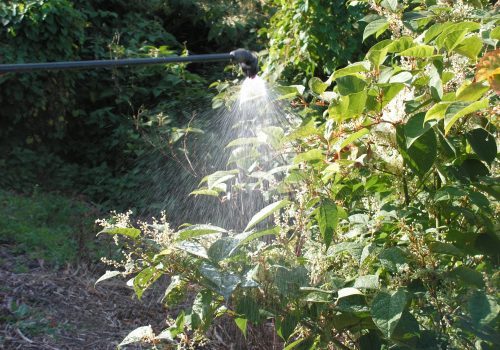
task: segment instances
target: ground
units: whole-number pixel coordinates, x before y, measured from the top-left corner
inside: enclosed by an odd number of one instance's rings
[[[72,349],[115,349],[120,342],[130,331],[140,326],[151,325],[156,332],[165,326],[165,319],[169,314],[173,317],[178,310],[171,310],[167,312],[160,302],[162,286],[145,294],[140,302],[135,296],[132,289],[127,287],[124,280],[116,279],[108,280],[94,286],[95,281],[102,274],[104,266],[98,265],[92,267],[85,265],[60,269],[47,268],[31,260],[24,254],[14,254],[12,245],[0,244],[0,331],[0,348],[8,350],[13,349],[35,349],[39,350]],[[243,338],[231,320],[225,319],[214,326],[208,334],[208,344],[195,349],[212,350],[266,349],[273,350],[282,349],[282,344],[276,339],[271,323],[255,328],[250,328],[247,341]],[[150,349],[147,345],[126,348],[129,349]]]

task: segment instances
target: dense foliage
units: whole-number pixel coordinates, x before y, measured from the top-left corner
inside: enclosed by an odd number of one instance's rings
[[[36,184],[46,191],[58,191],[74,195],[84,195],[91,201],[105,204],[109,207],[148,208],[170,189],[167,181],[162,193],[156,196],[137,190],[151,187],[156,180],[142,176],[155,163],[160,169],[179,166],[174,160],[179,131],[187,126],[195,109],[210,104],[210,93],[206,88],[207,83],[197,72],[207,74],[207,68],[196,64],[189,72],[184,65],[157,66],[71,71],[57,71],[23,74],[7,74],[0,77],[0,155],[1,187],[30,193]],[[255,45],[256,35],[243,35],[262,22],[260,3],[255,1],[240,2],[160,1],[137,1],[133,2],[92,0],[43,0],[25,1],[9,0],[0,2],[0,58],[3,63],[103,59],[130,57],[153,57],[192,52],[196,53],[229,51],[239,44]],[[211,65],[210,79],[222,77],[223,65]]]
[[[307,86],[281,87],[282,98],[294,96],[292,105],[301,119],[299,126],[236,140],[230,146],[245,150],[250,163],[209,175],[202,184],[204,193],[227,199],[249,188],[258,190],[271,202],[252,217],[244,229],[237,232],[211,225],[187,225],[179,230],[171,229],[165,218],[135,224],[127,214],[102,222],[105,233],[124,237],[127,257],[122,270],[108,271],[100,280],[120,275],[133,275],[129,282],[139,297],[163,274],[171,277],[163,302],[172,308],[194,291],[192,304],[171,321],[168,328],[157,335],[147,326],[133,331],[122,344],[143,340],[172,349],[197,341],[218,317],[230,316],[245,336],[249,327],[272,320],[277,334],[289,349],[493,349],[499,347],[499,222],[498,151],[499,53],[499,12],[483,1],[430,1],[364,0],[351,3],[363,3],[371,9],[363,37],[387,35],[368,50],[363,60],[334,71],[327,81],[312,77]]]

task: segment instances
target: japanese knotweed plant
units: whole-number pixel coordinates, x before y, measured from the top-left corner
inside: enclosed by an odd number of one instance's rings
[[[203,334],[216,317],[231,316],[245,336],[248,327],[271,320],[286,349],[489,349],[500,348],[499,321],[500,243],[498,161],[498,108],[500,16],[493,8],[476,1],[365,1],[375,12],[365,30],[365,37],[383,35],[387,36],[368,51],[364,60],[335,71],[326,82],[314,77],[307,87],[280,87],[301,120],[300,126],[284,130],[280,139],[264,144],[260,138],[247,138],[231,144],[254,159],[250,166],[242,165],[207,176],[203,185],[205,193],[227,199],[230,191],[259,190],[270,203],[255,214],[244,229],[235,232],[210,225],[192,225],[173,231],[164,223],[144,224],[136,229],[128,222],[106,224],[105,232],[123,235],[134,247],[125,271],[108,272],[103,278],[126,273],[135,273],[130,281],[139,296],[160,276],[167,273],[172,279],[165,293],[165,303],[171,307],[190,291],[196,294],[192,306],[181,312],[171,326],[156,336],[149,326],[134,331],[123,343],[142,339],[157,343],[164,339],[173,348],[186,339],[182,334]],[[165,232],[166,240],[149,239],[151,228]]]

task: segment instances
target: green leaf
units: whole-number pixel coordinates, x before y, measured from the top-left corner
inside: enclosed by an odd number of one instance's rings
[[[381,18],[376,20],[369,23],[368,24],[365,28],[363,34],[363,41],[364,41],[370,36],[374,34],[375,34],[379,35],[389,27],[389,24],[386,18]]]
[[[238,246],[241,246],[259,238],[270,235],[277,235],[279,232],[279,227],[273,227],[273,228],[257,231],[252,231],[244,232],[235,236],[239,241]]]
[[[227,232],[225,229],[215,226],[207,224],[199,224],[195,225],[191,225],[177,232],[179,241],[182,241],[201,236],[209,234],[219,233],[223,233]]]
[[[336,79],[337,85],[338,90],[341,95],[348,95],[352,94],[357,93],[365,89],[366,85],[367,85],[364,79],[353,75],[349,75],[341,77]]]
[[[443,242],[436,241],[429,244],[429,248],[432,253],[438,254],[442,254],[456,256],[460,257],[464,255],[463,252],[452,244]]]
[[[388,48],[388,52],[393,53],[399,53],[408,49],[415,45],[412,37],[408,36],[403,36],[394,41],[386,48]]]
[[[154,336],[154,333],[151,326],[149,324],[148,326],[144,326],[137,328],[128,334],[118,346],[118,348],[122,347],[122,346],[138,342],[145,341],[149,341],[153,340]]]
[[[385,337],[390,338],[399,322],[405,309],[407,301],[405,290],[398,290],[398,291],[390,294],[385,292],[381,292],[376,295],[371,306],[371,313],[374,322],[384,335]]]
[[[289,200],[283,199],[269,205],[262,209],[256,214],[255,214],[249,222],[244,231],[247,231],[262,221],[275,212],[279,210],[289,204]]]
[[[470,104],[465,102],[455,102],[450,105],[446,112],[444,126],[446,135],[449,132],[451,128],[458,119],[466,115],[477,111],[483,109],[488,108],[489,104],[488,98],[483,100],[477,101]]]
[[[352,144],[352,143],[365,135],[369,134],[370,131],[367,128],[363,128],[355,132],[350,135],[344,140],[342,142],[340,145],[339,150],[340,150],[349,145]]]
[[[491,322],[496,318],[500,311],[500,307],[496,301],[494,297],[486,294],[482,291],[475,291],[469,299],[468,302],[468,310],[471,317],[476,326],[481,326],[489,324]]]
[[[384,84],[377,84],[377,86],[381,89],[381,93],[382,97],[381,106],[382,108],[386,106],[405,86],[403,83],[386,83]]]
[[[483,46],[483,41],[477,36],[473,36],[464,39],[457,47],[455,47],[454,51],[472,60],[476,60]]]
[[[197,242],[189,241],[181,241],[175,246],[179,249],[191,254],[208,260],[208,256],[205,247],[201,244]]]
[[[443,119],[449,106],[450,106],[451,102],[441,102],[436,104],[427,111],[425,115],[424,122],[426,122],[430,120],[438,120]]]
[[[401,248],[397,247],[392,247],[383,250],[379,255],[379,259],[383,267],[387,270],[391,272],[397,272],[403,269],[403,267],[407,266],[407,257],[405,252]]]
[[[130,237],[134,239],[138,238],[141,233],[142,232],[138,229],[134,228],[129,228],[113,227],[111,228],[107,228],[98,233],[105,233],[113,235],[124,235]]]
[[[320,149],[311,149],[311,150],[301,153],[297,154],[293,161],[295,165],[296,164],[303,162],[319,161],[320,160],[324,159],[325,156],[323,154]]]
[[[233,292],[241,282],[240,277],[232,273],[226,272],[220,270],[216,267],[207,263],[203,263],[200,268],[200,272],[202,275],[216,286],[215,291],[224,297],[225,300],[229,300],[230,297]]]
[[[244,296],[238,299],[236,306],[236,312],[239,316],[244,318],[253,323],[258,323],[261,317],[259,310],[259,305],[252,297],[248,296]]]
[[[212,299],[212,294],[209,290],[205,289],[198,293],[195,298],[192,305],[191,316],[191,325],[193,329],[199,329],[204,330],[208,328],[214,316],[213,308],[211,307]]]
[[[382,346],[382,343],[380,338],[376,331],[371,330],[366,334],[362,335],[359,339],[359,349],[362,350],[381,350]]]
[[[484,282],[483,277],[481,273],[468,267],[464,266],[459,266],[450,272],[450,277],[459,279],[467,285],[471,285],[475,286],[479,288],[484,288],[485,283]]]
[[[247,326],[248,320],[244,318],[236,318],[234,319],[237,326],[240,330],[246,339],[247,335]]]
[[[338,289],[337,295],[338,299],[340,299],[348,297],[355,295],[363,295],[363,294],[359,289],[351,287],[347,287],[339,290]]]
[[[478,128],[467,132],[466,137],[473,150],[478,156],[482,160],[490,164],[494,161],[497,155],[497,146],[496,142],[495,137],[483,128]]]
[[[176,275],[174,276],[172,276],[169,286],[166,288],[162,301],[163,302],[168,299],[169,295],[174,291],[178,289],[178,287],[182,286],[183,282],[180,276]]]
[[[335,71],[332,75],[332,80],[334,80],[341,77],[354,74],[356,73],[365,72],[369,71],[370,67],[370,63],[365,61],[361,62],[354,63],[343,68]]]
[[[447,33],[444,37],[443,44],[444,48],[450,52],[457,46],[461,43],[465,36],[465,35],[468,31],[467,29],[463,29],[461,30],[454,31]],[[439,47],[439,44],[436,40],[436,42]]]
[[[301,338],[297,340],[296,340],[293,342],[284,347],[283,350],[291,350],[293,349],[300,344],[306,340],[306,338]]]
[[[143,294],[145,290],[151,286],[163,273],[154,266],[152,266],[144,269],[135,276],[133,280],[133,287],[138,299],[141,299]]]
[[[424,123],[425,113],[418,113],[411,117],[404,126],[404,130],[406,138],[406,146],[407,148],[411,147],[414,142],[431,128],[433,123]]]
[[[204,177],[201,181],[200,184],[206,182],[209,189],[211,189],[219,184],[232,178],[237,174],[240,172],[236,169],[235,170],[223,171],[218,171],[214,173]]]
[[[360,276],[355,280],[354,284],[354,288],[363,289],[380,289],[379,278],[377,275],[363,275],[365,276]]]
[[[472,82],[474,83],[466,84],[462,85],[457,91],[456,96],[456,101],[464,101],[471,102],[476,101],[483,96],[485,92],[489,90],[489,86],[482,82]]]
[[[385,8],[394,12],[397,10],[398,2],[398,0],[384,0],[379,4]]]
[[[316,77],[314,77],[309,80],[309,87],[315,94],[320,95],[328,88],[329,84],[325,83],[320,79]]]
[[[338,210],[336,205],[332,200],[326,199],[321,202],[317,215],[317,219],[319,226],[321,237],[327,249],[330,245],[335,231],[338,223]]]
[[[450,22],[446,22],[444,23],[437,23],[431,26],[426,32],[424,38],[424,43],[426,44],[437,37],[439,35],[445,30],[453,25],[454,24]]]
[[[416,57],[421,58],[430,57],[434,55],[435,48],[433,46],[425,45],[416,45],[418,46],[411,47],[407,49],[400,53],[400,56],[405,56]]]
[[[215,263],[217,263],[231,256],[235,251],[239,244],[239,240],[232,237],[224,237],[219,239],[212,243],[207,252],[208,257]]]
[[[412,171],[422,178],[432,167],[437,157],[437,141],[435,133],[433,129],[428,130],[411,143],[409,148],[406,147],[407,141],[403,125],[398,125],[396,131],[397,142],[399,150],[403,158]]]
[[[117,276],[122,274],[121,273],[120,271],[112,271],[106,270],[105,274],[104,274],[95,282],[94,286],[103,281]]]

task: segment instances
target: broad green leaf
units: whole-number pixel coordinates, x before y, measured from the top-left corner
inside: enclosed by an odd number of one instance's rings
[[[418,46],[411,47],[407,49],[400,53],[400,56],[406,56],[422,58],[433,56],[435,48],[433,46],[425,45],[416,45]]]
[[[303,153],[299,153],[294,159],[294,164],[297,164],[302,162],[306,162],[323,160],[325,157],[321,150],[317,149],[312,149]]]
[[[169,285],[166,289],[164,295],[162,299],[163,302],[168,299],[169,295],[179,287],[183,284],[183,282],[180,276],[176,275],[172,277]]]
[[[144,291],[148,288],[162,275],[162,272],[154,266],[151,266],[144,269],[135,276],[133,280],[133,287],[138,299],[141,299]]]
[[[443,119],[449,106],[450,106],[451,102],[441,102],[436,104],[427,111],[425,115],[424,122],[426,122],[430,120],[438,120]]]
[[[386,18],[381,18],[376,20],[369,23],[368,24],[365,28],[363,34],[363,41],[364,41],[370,36],[374,34],[379,33],[377,36],[387,29],[389,26],[389,24]]]
[[[149,324],[148,326],[144,326],[137,328],[128,334],[118,346],[118,348],[122,347],[122,346],[134,343],[143,341],[148,342],[152,341],[154,338],[154,333],[151,326]]]
[[[446,50],[450,52],[457,46],[461,43],[465,36],[465,35],[468,31],[467,29],[463,29],[461,30],[453,31],[444,36],[443,45]],[[438,41],[435,42],[439,45]]]
[[[345,298],[354,295],[363,295],[363,294],[359,289],[351,287],[341,288],[337,293],[339,299]]]
[[[497,317],[500,311],[500,307],[497,302],[495,298],[491,296],[486,294],[482,291],[475,291],[469,299],[468,302],[468,309],[472,319],[475,324],[479,326],[487,325]]]
[[[466,137],[474,152],[478,155],[480,159],[490,164],[494,161],[497,155],[497,145],[495,137],[483,128],[478,128],[467,132]]]
[[[330,245],[335,231],[338,223],[338,211],[337,206],[332,200],[326,199],[321,202],[320,205],[317,216],[321,237],[327,249]]]
[[[385,292],[381,292],[376,295],[371,306],[371,312],[373,320],[377,327],[381,330],[385,337],[390,338],[399,322],[405,309],[407,301],[406,292],[402,290],[397,290],[399,291],[390,294]]]
[[[388,49],[387,47],[379,50],[371,50],[367,53],[366,57],[372,64],[375,70],[378,70],[381,65],[383,64],[387,57]]]
[[[138,229],[134,228],[128,228],[114,227],[110,228],[107,228],[98,233],[105,233],[113,235],[124,235],[130,237],[134,239],[138,238],[141,233],[142,232]]]
[[[235,236],[235,238],[239,239],[238,247],[239,246],[241,246],[259,238],[270,235],[276,235],[280,232],[278,227],[272,227],[274,228],[257,231],[252,231],[244,232]]]
[[[350,135],[344,140],[341,143],[339,148],[340,150],[349,145],[352,144],[352,143],[365,135],[369,134],[370,131],[367,128],[363,128],[355,132]]]
[[[385,8],[394,12],[397,10],[398,2],[398,0],[384,0],[379,4]]]
[[[236,169],[232,170],[226,171],[218,171],[214,173],[204,177],[201,181],[200,184],[206,182],[209,189],[211,189],[221,183],[228,180],[228,179],[232,178],[237,174],[240,172]]]
[[[407,256],[405,252],[401,248],[397,247],[392,247],[383,250],[379,255],[379,259],[381,263],[384,268],[391,272],[397,272],[403,269],[403,267],[407,266]]]
[[[406,146],[407,148],[411,147],[414,142],[431,128],[433,124],[428,122],[424,122],[425,113],[417,113],[408,120],[404,127],[404,130],[406,138]]]
[[[500,26],[498,26],[493,29],[492,29],[490,33],[490,37],[491,39],[500,40]]]
[[[237,326],[240,330],[246,339],[247,335],[247,326],[248,320],[244,318],[236,318],[234,319]]]
[[[197,242],[191,241],[181,241],[176,245],[176,249],[177,248],[191,254],[208,260],[208,257],[207,252],[204,246]]]
[[[354,74],[356,73],[365,72],[369,71],[370,67],[370,63],[366,61],[362,61],[364,62],[358,62],[350,65],[344,68],[336,70],[333,74],[332,76],[332,80],[334,80],[341,77]]]
[[[454,277],[459,279],[466,285],[473,285],[479,288],[483,288],[485,284],[481,273],[468,267],[464,266],[459,266],[450,272],[450,277]]]
[[[203,263],[200,268],[200,273],[211,282],[216,286],[215,291],[224,297],[225,300],[229,300],[230,297],[233,292],[240,283],[241,281],[240,277],[232,273],[226,272],[220,270],[216,267],[207,263]]]
[[[235,309],[236,312],[239,316],[244,318],[253,323],[258,323],[261,317],[259,310],[259,305],[256,300],[252,297],[246,295],[238,299]]]
[[[223,233],[227,232],[225,229],[215,226],[207,224],[199,224],[195,225],[191,225],[177,232],[179,241],[187,240],[193,238],[209,234],[218,233]]]
[[[454,51],[472,60],[476,60],[483,46],[483,41],[477,36],[474,36],[463,39],[459,45],[454,48]]]
[[[273,203],[260,210],[257,214],[255,214],[249,222],[244,231],[247,231],[268,217],[277,211],[289,204],[289,200],[284,199]]]
[[[428,74],[429,78],[429,86],[431,91],[431,95],[434,100],[439,101],[443,99],[443,83],[440,72],[442,71],[442,62],[439,60],[434,60],[434,62],[428,66],[429,70]]]
[[[337,85],[338,90],[341,95],[348,95],[352,94],[357,93],[363,90],[367,85],[364,79],[354,75],[345,75],[347,76],[340,77],[336,79]]]
[[[460,257],[464,255],[463,252],[452,244],[443,242],[436,241],[430,243],[429,246],[430,251],[436,254],[442,254],[456,256]]]
[[[191,327],[194,329],[199,329],[204,330],[209,327],[214,316],[213,308],[211,307],[212,299],[212,294],[210,290],[205,289],[200,292],[196,294],[195,298],[192,305],[191,318]]]
[[[460,87],[457,91],[456,96],[456,101],[464,101],[471,102],[476,101],[483,96],[485,92],[489,90],[489,86],[482,82],[472,82],[474,83],[465,84]]]
[[[396,135],[398,147],[401,154],[406,163],[414,173],[415,173],[421,178],[432,168],[437,156],[437,141],[435,133],[433,129],[428,130],[411,143],[410,147],[406,146],[408,142],[405,134],[404,127],[398,124],[396,131]]]
[[[320,79],[316,77],[314,77],[309,80],[309,87],[315,94],[320,95],[328,88],[329,84],[325,83]]]
[[[382,108],[386,106],[390,101],[395,98],[400,91],[404,89],[405,85],[402,83],[387,83],[385,84],[377,84],[377,86],[381,89],[381,93],[382,97],[381,106]]]
[[[406,50],[415,45],[412,37],[408,36],[403,36],[394,41],[386,48],[388,48],[388,52],[393,53],[399,53]]]
[[[477,101],[470,104],[465,102],[455,102],[450,105],[446,112],[444,126],[446,135],[449,132],[451,128],[458,119],[466,115],[488,107],[489,103],[488,99],[482,99],[484,100]]]
[[[445,30],[453,25],[451,22],[445,22],[443,23],[437,23],[431,26],[426,32],[424,38],[424,43],[426,44],[433,40]]]
[[[291,350],[295,348],[300,344],[306,340],[306,338],[301,338],[287,345],[282,349],[284,350]]]
[[[354,284],[354,288],[361,289],[380,289],[379,278],[377,275],[363,275],[365,276],[360,276],[355,280]]]
[[[207,254],[211,261],[215,263],[218,263],[223,260],[230,257],[235,251],[239,244],[239,240],[233,237],[223,237],[212,243],[208,249]]]
[[[122,274],[121,273],[120,271],[112,271],[106,270],[106,272],[96,281],[94,285],[98,285],[96,284],[99,283],[105,280],[115,277]]]

